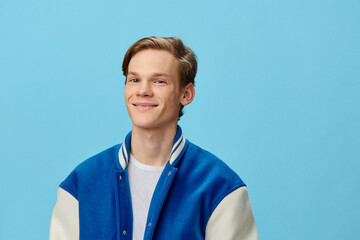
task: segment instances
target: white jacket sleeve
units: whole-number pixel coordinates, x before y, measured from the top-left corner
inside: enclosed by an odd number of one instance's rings
[[[55,206],[53,212],[51,220],[49,238],[51,240],[79,240],[79,222],[78,203],[77,199],[73,197],[70,193],[59,187],[57,194],[57,201]]]
[[[258,235],[256,226],[248,194],[247,187],[240,187],[225,197],[218,205],[213,212],[207,224],[205,238],[207,240],[258,240]]]

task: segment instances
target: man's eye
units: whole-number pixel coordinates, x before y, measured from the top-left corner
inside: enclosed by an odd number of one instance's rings
[[[139,80],[135,78],[132,78],[127,81],[129,82],[138,82]]]
[[[163,80],[155,80],[154,83],[161,84],[167,83]]]

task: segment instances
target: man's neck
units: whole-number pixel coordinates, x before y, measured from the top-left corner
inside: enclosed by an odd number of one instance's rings
[[[174,139],[176,134],[177,128],[177,123],[173,126],[169,126],[168,128],[154,129],[148,129],[138,128],[133,125],[131,140],[131,152],[135,159],[140,162],[144,164],[158,166],[162,166],[166,165],[167,161],[169,160]]]

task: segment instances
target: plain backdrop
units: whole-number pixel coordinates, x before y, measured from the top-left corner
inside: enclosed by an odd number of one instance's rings
[[[360,173],[360,2],[356,0],[281,0],[183,1],[63,0],[0,0],[0,240],[21,239],[33,240],[47,239],[52,210],[55,203],[57,188],[74,167],[87,158],[122,141],[132,127],[123,100],[124,80],[121,69],[122,59],[128,47],[138,39],[148,36],[178,36],[197,53],[199,64],[194,102],[185,108],[185,114],[179,122],[187,139],[217,155],[236,171],[247,184],[259,233],[261,239],[277,240],[330,239],[360,239]]]

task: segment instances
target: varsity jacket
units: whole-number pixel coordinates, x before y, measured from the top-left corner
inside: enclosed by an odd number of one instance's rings
[[[218,158],[185,139],[179,126],[178,127],[170,157],[158,181],[151,200],[145,228],[144,239],[175,240],[179,239],[194,240],[202,239],[211,240],[248,240],[259,239],[246,187],[240,177]],[[127,166],[130,154],[131,131],[126,137],[123,143],[112,147],[88,159],[75,168],[71,173],[59,186],[57,200],[52,216],[50,230],[50,240],[71,240],[75,239],[88,240],[132,240],[132,208]]]

